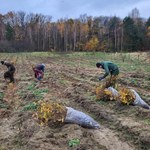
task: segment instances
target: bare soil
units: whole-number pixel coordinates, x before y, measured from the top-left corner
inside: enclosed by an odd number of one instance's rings
[[[148,150],[150,147],[150,111],[139,107],[131,106],[123,106],[114,101],[107,102],[105,101],[96,101],[95,92],[95,87],[100,84],[97,79],[101,72],[101,71],[96,68],[90,66],[90,58],[89,60],[77,57],[71,58],[62,56],[58,57],[44,57],[26,55],[22,56],[12,56],[18,60],[14,63],[17,69],[15,76],[16,82],[13,86],[5,82],[2,75],[6,69],[3,65],[0,66],[1,71],[0,86],[0,93],[4,94],[0,101],[5,107],[0,108],[0,150]],[[64,124],[61,126],[52,127],[46,126],[40,126],[33,117],[33,111],[24,111],[23,109],[28,103],[40,101],[53,101],[77,109],[93,117],[96,121],[100,123],[101,127],[99,130],[87,129],[75,124]],[[149,81],[150,73],[142,73],[136,74],[136,72],[129,73],[124,70],[123,75],[119,80],[119,83],[133,88],[142,96],[146,102],[150,104],[149,86],[150,80]],[[30,64],[45,63],[46,67],[44,79],[41,83],[36,83],[35,78]],[[73,147],[69,147],[69,141],[73,139],[79,139],[80,144]],[[31,85],[33,85],[40,90],[45,89],[49,91],[46,93],[41,93],[33,92]],[[14,59],[11,57],[7,57],[8,61]],[[1,60],[5,58],[1,55]],[[81,65],[85,63],[87,64],[87,66]],[[135,78],[137,82],[130,82],[135,81]]]

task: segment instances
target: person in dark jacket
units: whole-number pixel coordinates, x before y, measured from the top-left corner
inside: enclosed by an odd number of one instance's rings
[[[14,75],[16,69],[15,68],[13,64],[5,61],[1,61],[1,64],[6,66],[8,69],[4,74],[4,76],[5,80],[9,79],[10,83],[12,82],[13,84],[15,82]]]
[[[100,81],[104,79],[109,75],[110,75],[109,82],[110,84],[107,85],[113,86],[114,85],[115,86],[116,81],[117,77],[119,74],[119,69],[117,65],[111,62],[107,61],[103,61],[101,62],[97,62],[96,65],[97,68],[101,68],[105,70],[105,74],[103,76],[99,77],[99,79]]]
[[[36,79],[39,81],[41,81],[44,75],[45,67],[45,65],[43,64],[39,64],[35,66],[33,66],[33,68],[34,74]]]

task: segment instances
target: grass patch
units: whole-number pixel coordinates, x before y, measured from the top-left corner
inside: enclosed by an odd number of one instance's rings
[[[144,121],[144,124],[149,125],[150,125],[150,119],[146,119],[142,121]]]
[[[2,146],[0,146],[0,150],[8,150]]]
[[[2,100],[4,96],[4,93],[2,92],[0,92],[0,100]]]
[[[44,97],[44,93],[48,93],[48,89],[37,89],[36,87],[36,83],[34,82],[30,84],[27,88],[28,91],[32,91],[30,92],[35,95],[35,98],[39,99],[43,99]]]
[[[40,100],[44,98],[44,94],[47,93],[48,93],[49,90],[48,89],[44,89],[40,88],[42,89],[37,88],[36,83],[37,82],[33,82],[24,89],[18,91],[17,94],[22,98],[26,100],[31,99],[31,97],[37,100]]]
[[[60,84],[65,85],[66,85],[67,81],[65,80],[59,80]]]
[[[8,106],[7,105],[0,102],[0,108],[8,108]]]
[[[71,139],[73,140],[69,140],[68,145],[70,147],[75,147],[80,144],[80,140],[78,139]]]
[[[44,97],[44,93],[48,93],[48,89],[36,89],[32,92],[35,96],[35,98],[39,99],[43,99]]]
[[[37,110],[38,106],[36,103],[32,102],[28,104],[23,107],[23,111],[26,111],[33,110],[33,111]]]
[[[2,92],[0,92],[0,108],[7,108],[9,107],[5,104],[3,102],[4,93]]]
[[[26,89],[29,90],[34,90],[36,87],[36,82],[33,82],[29,85],[28,85]]]

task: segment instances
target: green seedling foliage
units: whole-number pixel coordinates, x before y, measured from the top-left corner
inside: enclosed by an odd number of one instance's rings
[[[145,124],[150,125],[150,119],[145,119],[144,122]]]
[[[70,148],[71,147],[74,147],[80,144],[80,140],[78,139],[73,139],[71,140],[70,140],[68,144]]]
[[[2,92],[0,92],[0,100],[2,100],[4,96],[4,93]]]
[[[4,93],[2,92],[0,92],[0,108],[7,108],[9,107],[5,104],[3,102]]]
[[[48,93],[48,89],[38,89],[36,88],[36,84],[37,83],[33,82],[25,89],[27,90],[31,92],[31,93],[35,95],[35,98],[39,99],[43,99],[44,95],[44,93]]]
[[[0,103],[0,108],[8,108],[8,106],[4,104]]]
[[[33,110],[34,111],[38,108],[38,104],[32,102],[30,103],[25,106],[24,105],[23,111]]]
[[[40,99],[44,99],[43,98],[44,93],[48,93],[48,89],[37,89],[33,91],[33,95],[34,94],[36,98]]]
[[[30,90],[34,90],[36,85],[36,84],[37,83],[33,82],[25,89]]]

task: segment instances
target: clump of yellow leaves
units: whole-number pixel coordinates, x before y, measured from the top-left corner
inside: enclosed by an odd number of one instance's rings
[[[118,77],[119,76],[110,76],[112,77],[107,78],[103,84],[103,86],[102,84],[103,88],[114,87],[115,87],[116,81]]]
[[[46,125],[49,124],[53,124],[57,123],[55,124],[59,123],[59,124],[64,122],[64,121],[67,111],[66,107],[63,106],[57,103],[52,103],[42,102],[39,106],[38,110],[37,111],[36,116],[39,121],[41,125],[46,124]]]
[[[103,87],[103,84],[102,86],[98,86],[96,89],[96,99],[99,100],[115,100],[116,99],[113,94],[112,92],[107,89]]]
[[[96,87],[96,99],[99,100],[116,100],[116,96],[114,96],[112,92],[107,89],[108,87],[115,86],[116,81],[117,77],[118,76],[111,76],[111,77],[106,79],[104,83],[100,86]]]
[[[121,103],[128,105],[133,103],[135,99],[135,95],[134,94],[130,89],[126,88],[121,88],[119,91],[119,97],[118,98],[120,102],[121,100]]]

